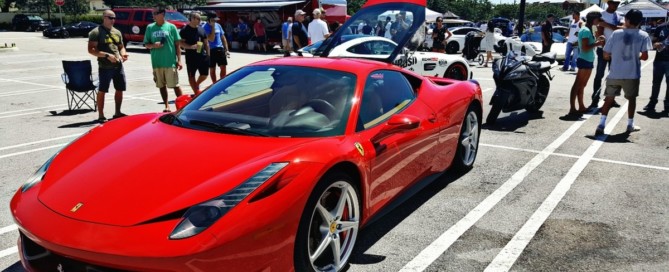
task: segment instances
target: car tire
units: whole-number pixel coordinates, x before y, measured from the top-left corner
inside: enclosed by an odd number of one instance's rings
[[[445,78],[447,78],[459,80],[464,80],[468,79],[467,73],[467,69],[465,65],[461,63],[453,63],[453,64],[449,66],[445,72],[444,77]]]
[[[446,50],[445,50],[447,54],[456,54],[459,50],[459,46],[458,42],[452,41],[453,42],[449,42],[446,47]]]
[[[62,34],[63,39],[64,38],[68,38],[69,36],[69,32],[65,30],[64,30]]]
[[[25,31],[28,32],[34,32],[33,28],[31,27],[33,26],[28,26]]]
[[[306,204],[300,220],[295,242],[295,250],[294,255],[295,271],[339,271],[345,268],[353,251],[358,234],[361,215],[361,204],[359,191],[351,176],[342,172],[330,172],[325,175],[314,188]],[[335,257],[336,248],[339,252],[339,256]]]
[[[453,169],[459,172],[466,172],[473,168],[474,163],[478,152],[481,128],[481,118],[476,103],[469,106],[461,127],[456,154],[454,158]]]

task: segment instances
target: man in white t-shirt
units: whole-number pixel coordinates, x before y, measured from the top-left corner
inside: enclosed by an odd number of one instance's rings
[[[616,12],[620,2],[619,0],[609,0],[607,3],[607,9],[601,12],[602,16],[595,35],[596,36],[604,35],[607,41],[610,38],[613,31],[624,28],[622,26],[624,22],[624,17]],[[602,91],[601,84],[606,68],[611,63],[603,58],[603,47],[598,47],[596,51],[597,57],[597,65],[593,87],[592,102],[588,109],[594,109],[598,108],[598,104],[600,99],[600,95]],[[613,107],[620,107],[620,105],[614,101]]]
[[[385,30],[384,37],[388,39],[390,39],[392,38],[391,31],[392,23],[391,18],[392,17],[388,16],[386,18]]]
[[[312,21],[308,26],[308,33],[311,40],[311,45],[318,42],[324,40],[329,37],[329,33],[328,28],[326,23],[320,19],[321,15],[320,9],[313,9],[313,15],[314,19]]]

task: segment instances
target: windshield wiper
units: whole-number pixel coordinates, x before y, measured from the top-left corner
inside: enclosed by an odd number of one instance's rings
[[[231,127],[216,123],[206,121],[198,120],[189,120],[189,124],[196,125],[212,129],[217,132],[232,133],[243,135],[261,136],[268,137],[272,135],[248,130],[235,127]]]

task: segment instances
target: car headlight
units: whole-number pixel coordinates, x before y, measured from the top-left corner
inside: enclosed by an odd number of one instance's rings
[[[172,232],[169,237],[171,239],[181,239],[188,238],[200,233],[212,225],[234,207],[273,176],[288,165],[287,161],[279,163],[272,163],[238,186],[229,192],[218,197],[192,207],[186,211],[181,221]]]
[[[28,180],[25,184],[21,187],[22,193],[25,192],[31,188],[35,185],[42,181],[44,176],[50,165],[52,161],[59,152],[57,152],[43,164]]]
[[[78,137],[69,143],[63,146],[57,151],[29,178],[27,182],[22,185],[21,189],[22,193],[27,191],[35,185],[42,181],[51,163],[56,156],[64,149],[71,144],[75,142],[90,132],[89,130]]]

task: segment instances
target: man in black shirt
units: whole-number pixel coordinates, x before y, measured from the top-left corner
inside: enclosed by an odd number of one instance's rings
[[[540,53],[545,53],[550,52],[551,47],[553,43],[553,26],[554,16],[553,14],[549,14],[546,21],[542,24],[541,30],[542,34],[542,52]]]
[[[308,45],[308,38],[307,29],[304,24],[305,12],[301,10],[297,10],[295,13],[295,21],[292,26],[291,31],[292,29],[293,41],[293,48],[297,53],[297,50],[303,47]],[[297,54],[301,56],[301,52]]]
[[[205,30],[199,25],[201,20],[201,14],[194,12],[189,15],[189,24],[183,27],[180,32],[181,40],[181,47],[185,49],[186,53],[186,57],[187,71],[190,85],[196,95],[200,93],[200,84],[209,76],[209,63],[210,49]],[[199,72],[199,76],[196,81],[195,76],[196,72]]]
[[[667,24],[664,24],[657,27],[652,38],[653,40],[653,46],[657,51],[653,64],[653,69],[652,90],[649,103],[644,107],[644,111],[651,112],[655,112],[655,107],[658,101],[659,94],[663,77],[669,83],[669,28]],[[664,104],[664,112],[669,112],[669,84],[666,88]]]

